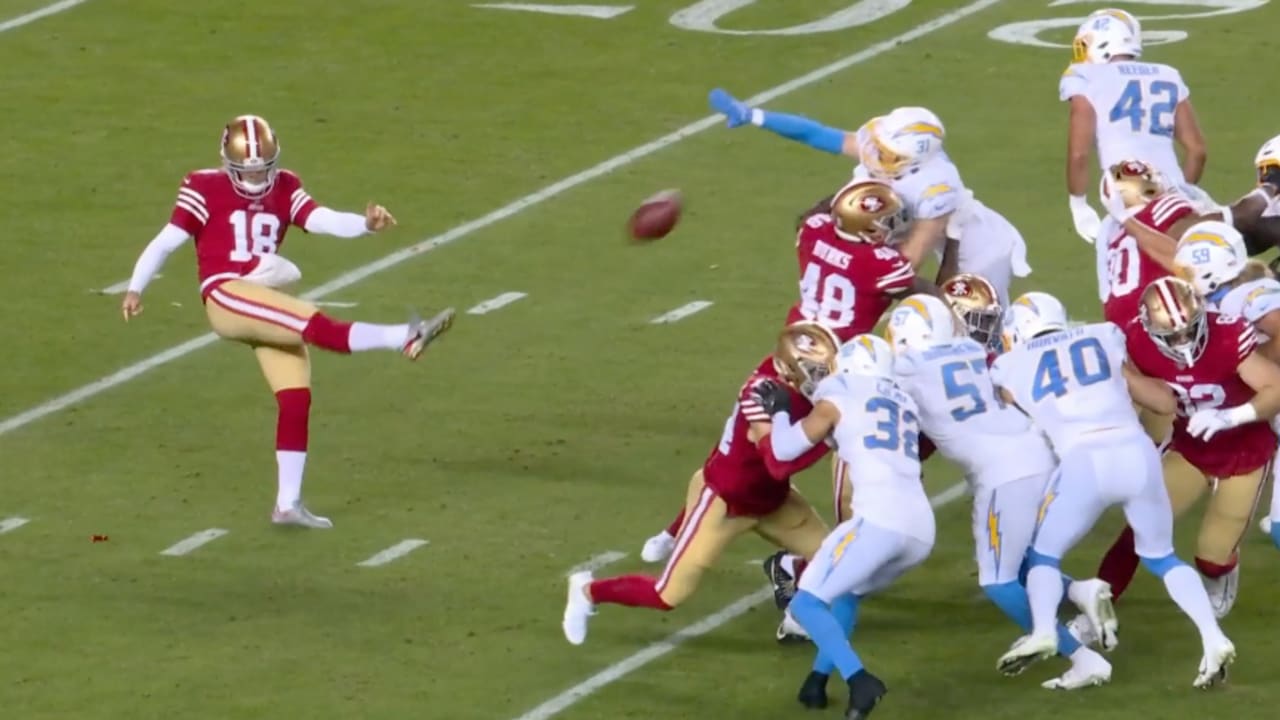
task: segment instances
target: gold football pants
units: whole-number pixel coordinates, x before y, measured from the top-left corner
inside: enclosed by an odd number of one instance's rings
[[[1163,469],[1166,486],[1175,518],[1182,516],[1208,491],[1212,491],[1201,522],[1197,543],[1196,557],[1219,565],[1229,564],[1248,528],[1271,470],[1272,463],[1244,475],[1218,479],[1209,478],[1176,452],[1169,451],[1164,454]]]
[[[246,344],[253,348],[265,378],[273,391],[310,386],[309,358],[303,333],[310,319],[318,311],[314,305],[269,288],[244,281],[232,280],[220,284],[211,291],[205,303],[206,314],[214,333],[225,339]]]

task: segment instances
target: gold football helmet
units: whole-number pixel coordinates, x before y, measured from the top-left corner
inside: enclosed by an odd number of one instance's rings
[[[221,140],[221,155],[224,166],[237,193],[249,198],[258,198],[269,192],[274,183],[277,172],[276,166],[280,153],[280,144],[274,132],[265,119],[255,115],[243,115],[235,118],[225,126]]]
[[[1119,192],[1126,208],[1145,205],[1166,191],[1164,179],[1156,169],[1144,162],[1133,160],[1127,160],[1113,164],[1103,176],[1101,191],[1104,197],[1110,197],[1110,192]]]
[[[841,238],[856,242],[884,242],[890,234],[904,225],[906,220],[904,200],[888,184],[877,180],[857,180],[844,186],[833,198],[831,211],[835,224],[835,231]]]
[[[1205,305],[1191,284],[1182,279],[1170,276],[1155,280],[1144,289],[1139,312],[1142,325],[1160,351],[1168,357],[1184,367],[1189,367],[1197,361],[1205,349],[1208,339],[1208,329]]]
[[[1001,335],[1000,328],[1003,311],[998,294],[993,285],[983,277],[970,273],[961,273],[944,282],[942,289],[947,301],[966,326],[968,335],[988,349],[995,350],[999,348]]]
[[[799,321],[786,326],[779,335],[774,355],[774,366],[782,380],[810,399],[819,382],[836,370],[840,344],[838,337],[824,325],[811,321]]]

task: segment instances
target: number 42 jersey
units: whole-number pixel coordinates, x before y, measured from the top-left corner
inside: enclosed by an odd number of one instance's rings
[[[304,226],[309,216],[318,206],[304,189],[298,175],[284,170],[279,171],[271,189],[261,197],[252,199],[239,195],[225,171],[219,168],[191,172],[183,179],[169,222],[184,230],[194,238],[202,295],[207,295],[218,282],[244,276],[256,268],[262,255],[275,254],[282,243],[289,225]]]
[[[800,302],[789,311],[787,323],[805,320],[822,322],[844,342],[857,335],[872,331],[885,311],[892,305],[895,297],[909,292],[914,285],[915,273],[909,261],[897,249],[878,243],[849,241],[836,234],[833,216],[820,213],[809,217],[801,227],[797,237],[797,253],[800,272]]]

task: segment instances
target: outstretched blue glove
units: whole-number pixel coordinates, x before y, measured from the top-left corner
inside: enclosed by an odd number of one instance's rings
[[[734,128],[750,123],[751,117],[751,108],[722,89],[716,88],[710,92],[708,98],[710,106],[714,111],[724,114],[727,119],[727,127]]]

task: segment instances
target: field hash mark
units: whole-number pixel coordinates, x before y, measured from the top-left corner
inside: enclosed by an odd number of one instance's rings
[[[361,567],[376,567],[388,564],[420,547],[430,544],[428,540],[420,539],[406,539],[373,555],[369,558],[356,564]]]

